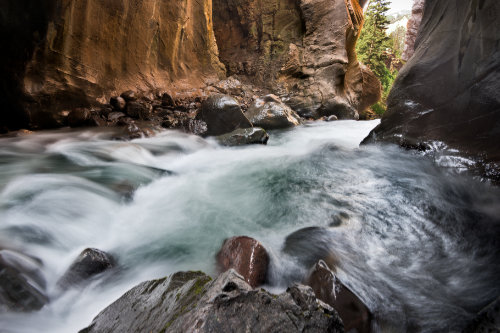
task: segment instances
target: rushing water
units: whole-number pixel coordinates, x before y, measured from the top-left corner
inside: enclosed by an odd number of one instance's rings
[[[458,332],[477,310],[500,294],[499,274],[500,270],[500,191],[447,168],[441,168],[428,158],[390,146],[357,147],[359,143],[378,122],[342,122],[316,123],[281,132],[272,132],[269,146],[220,147],[213,141],[168,130],[153,138],[124,142],[110,140],[110,133],[101,131],[57,131],[0,139],[0,243],[9,244],[43,260],[51,303],[35,314],[0,314],[0,332],[74,332],[88,325],[96,314],[138,282],[167,275],[175,271],[193,269],[214,273],[214,256],[225,238],[236,235],[248,235],[260,240],[271,253],[272,259],[269,287],[276,292],[300,277],[307,267],[301,267],[295,258],[283,254],[282,249],[286,236],[300,229],[315,226],[325,228],[318,232],[304,232],[300,242],[306,257],[314,247],[323,247],[335,254],[340,278],[362,298],[375,315],[382,330],[395,332],[414,331]],[[82,290],[74,289],[58,297],[55,284],[75,257],[86,247],[94,247],[115,254],[121,268],[120,273],[104,281],[95,281]]]

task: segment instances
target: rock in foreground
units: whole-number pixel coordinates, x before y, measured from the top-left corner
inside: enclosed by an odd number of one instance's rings
[[[221,273],[232,268],[242,275],[246,282],[250,284],[252,287],[256,287],[265,283],[266,279],[269,262],[269,257],[267,251],[260,242],[252,238],[244,236],[237,237],[233,237],[225,240],[220,251],[216,256],[218,268]]]
[[[326,304],[316,299],[311,288],[299,285],[289,288],[285,293],[275,296],[263,290],[253,290],[235,270],[230,270],[212,281],[210,277],[200,272],[184,272],[176,273],[167,278],[144,282],[133,288],[99,314],[90,325],[79,333],[108,332],[309,332],[343,332],[343,325],[334,309]]]
[[[41,263],[35,259],[15,251],[5,249],[0,251],[0,313],[6,311],[25,312],[38,310],[44,306],[49,301],[44,292],[45,286],[45,280],[41,272]]]

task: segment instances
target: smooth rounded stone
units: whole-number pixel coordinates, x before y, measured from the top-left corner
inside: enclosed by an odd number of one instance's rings
[[[343,325],[335,310],[323,302],[316,299],[311,288],[300,285],[293,286],[280,295],[273,295],[264,290],[255,290],[237,273],[231,269],[212,281],[210,277],[201,272],[178,272],[166,278],[144,282],[130,290],[100,313],[87,328],[83,329],[79,333],[110,332],[194,332],[203,333],[236,332],[307,332],[311,333],[320,332],[343,333]]]
[[[71,265],[63,276],[58,280],[57,285],[62,289],[66,289],[72,286],[76,286],[81,285],[98,275],[115,267],[116,265],[115,260],[112,256],[105,252],[94,248],[88,248],[83,251],[80,254]]]
[[[137,97],[134,91],[130,90],[124,92],[119,96],[122,98],[127,102],[136,101],[137,99]]]
[[[251,122],[245,117],[238,102],[232,97],[225,95],[212,95],[202,103],[201,107],[196,116],[196,120],[203,120],[207,125],[208,129],[206,135],[211,136],[216,136],[232,132],[237,129],[246,128],[251,128],[252,126]]]
[[[332,115],[328,117],[324,120],[328,122],[337,121],[338,119],[338,117],[334,115]]]
[[[165,107],[173,107],[175,106],[175,102],[171,95],[170,94],[165,92],[166,93],[163,93],[161,98],[162,102],[162,106]]]
[[[463,331],[463,333],[472,333],[495,332],[500,332],[500,297],[499,297],[479,312],[477,316],[467,326]]]
[[[77,127],[95,126],[96,125],[94,121],[93,120],[92,113],[90,110],[83,108],[78,108],[74,110],[73,110],[69,113],[67,118],[68,124],[69,126],[74,128]]]
[[[126,105],[126,101],[123,97],[119,96],[117,97],[111,97],[110,101],[110,105],[117,111],[122,111],[125,109]]]
[[[238,129],[230,133],[215,137],[216,139],[221,145],[228,146],[238,146],[252,144],[267,144],[269,136],[265,130],[261,128],[254,127],[252,128]]]
[[[269,257],[267,251],[261,243],[252,238],[244,236],[237,236],[225,240],[220,250],[216,256],[218,269],[220,272],[224,272],[230,269],[234,269],[243,276],[246,282],[250,284],[254,288],[265,283],[266,281],[269,262]]]
[[[41,309],[49,300],[45,293],[46,282],[41,270],[42,263],[35,258],[30,257],[16,251],[4,249],[0,251],[0,313],[9,311],[18,312],[28,312]]]
[[[372,331],[372,315],[370,311],[362,301],[350,290],[342,283],[324,261],[320,260],[315,265],[310,272],[305,284],[312,287],[316,297],[334,308],[338,313],[344,324],[345,332],[368,333]]]
[[[320,260],[323,260],[335,267],[337,260],[331,248],[332,246],[332,238],[329,236],[330,232],[328,229],[319,227],[307,227],[294,232],[286,237],[282,251],[297,260],[299,264],[308,269]]]
[[[147,120],[150,118],[152,111],[152,107],[149,103],[134,101],[132,101],[127,103],[126,112],[127,115],[133,118],[138,119]]]
[[[275,95],[268,95],[256,100],[251,106],[245,114],[253,125],[267,130],[287,128],[296,126],[300,124],[300,118],[298,114],[285,104]]]

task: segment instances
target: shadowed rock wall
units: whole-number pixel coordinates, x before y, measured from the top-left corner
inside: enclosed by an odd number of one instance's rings
[[[172,86],[191,87],[199,85],[209,77],[223,76],[225,72],[219,60],[212,27],[212,0],[188,1],[154,0],[51,0],[37,5],[30,1],[16,1],[7,1],[7,6],[0,9],[3,24],[10,29],[11,34],[2,36],[4,41],[3,45],[12,45],[12,50],[5,56],[22,55],[16,66],[6,66],[2,69],[9,74],[9,81],[16,81],[16,90],[5,85],[14,105],[21,92],[29,98],[18,103],[18,110],[24,110],[22,119],[8,122],[21,125],[27,121],[45,128],[56,123],[51,118],[64,109],[104,102],[113,94],[129,89],[138,90],[150,90]],[[13,118],[11,110],[2,109],[2,119]]]
[[[460,151],[462,155],[474,158],[481,174],[496,181],[500,180],[499,170],[500,158],[500,84],[500,3],[495,0],[474,0],[470,1],[450,0],[427,0],[414,55],[400,72],[388,100],[388,109],[380,125],[371,132],[365,142],[385,141],[397,143],[404,146],[427,149],[433,141],[440,141],[449,147]]]

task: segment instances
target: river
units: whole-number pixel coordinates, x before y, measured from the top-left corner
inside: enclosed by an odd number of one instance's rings
[[[333,253],[338,263],[338,274],[342,281],[359,295],[376,316],[381,332],[457,332],[483,306],[500,294],[500,189],[471,178],[448,162],[444,168],[433,159],[392,146],[359,147],[359,143],[379,121],[313,123],[285,131],[272,131],[268,146],[221,147],[214,141],[173,131],[165,131],[152,138],[139,139],[128,142],[112,140],[112,134],[105,130],[62,130],[0,139],[0,244],[9,244],[41,259],[51,302],[40,311],[29,314],[0,314],[0,332],[75,332],[87,326],[100,311],[137,283],[181,270],[201,270],[215,275],[215,255],[225,238],[237,235],[251,236],[261,241],[272,255],[268,289],[278,292],[300,277],[306,270],[295,257],[284,254],[282,250],[287,235],[303,228],[322,227],[314,232],[302,232],[299,243],[306,257],[318,246]],[[112,279],[96,280],[83,289],[73,289],[62,295],[56,294],[56,282],[81,251],[89,246],[109,252],[117,258],[120,270]]]

